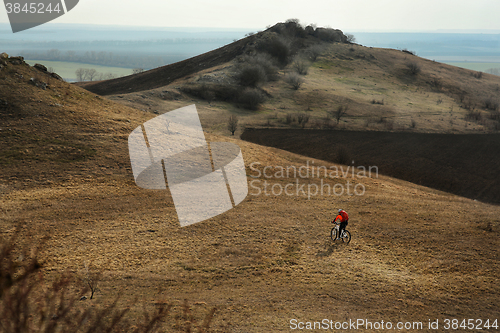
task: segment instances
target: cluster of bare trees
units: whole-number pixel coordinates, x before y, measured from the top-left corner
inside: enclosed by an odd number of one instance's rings
[[[101,73],[97,72],[94,68],[78,68],[75,72],[77,81],[86,81],[105,80],[112,79],[117,77],[115,74],[111,73]]]

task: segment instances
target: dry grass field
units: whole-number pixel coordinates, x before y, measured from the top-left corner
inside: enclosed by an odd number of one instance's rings
[[[143,311],[164,303],[174,305],[161,331],[198,331],[207,315],[215,307],[209,332],[290,332],[292,318],[302,322],[327,320],[340,321],[366,319],[373,322],[423,322],[423,331],[429,331],[428,320],[439,320],[443,332],[445,319],[499,320],[498,303],[500,294],[499,237],[500,207],[479,202],[381,175],[364,178],[350,174],[336,178],[282,176],[274,174],[269,179],[259,172],[266,166],[303,169],[307,166],[346,167],[243,141],[221,134],[226,115],[236,112],[249,122],[251,114],[226,103],[196,101],[208,141],[232,141],[241,147],[247,170],[249,194],[241,204],[226,213],[189,227],[180,228],[170,192],[141,189],[134,184],[127,148],[128,133],[155,115],[123,105],[47,76],[26,65],[9,64],[0,71],[0,167],[0,237],[5,241],[19,228],[18,245],[33,245],[45,236],[49,237],[41,254],[43,276],[50,281],[66,271],[80,277],[86,264],[102,274],[98,289],[93,300],[77,301],[77,308],[102,307],[118,299],[118,308],[131,307],[129,315],[133,322],[140,320]],[[353,235],[349,245],[330,240],[331,220],[338,208],[346,209],[351,218],[348,228]],[[284,98],[264,103],[256,118],[299,107]],[[315,92],[315,72],[340,70],[326,68],[326,60],[313,67],[300,93]],[[180,98],[165,102],[163,112],[194,101],[182,94]],[[360,86],[361,92],[345,91],[346,96],[361,93],[367,104],[376,94],[372,87]],[[344,195],[312,193],[321,185],[345,189]],[[404,92],[396,99],[388,89],[386,100],[390,103],[403,103]],[[49,84],[46,90],[29,83],[32,77]],[[412,103],[419,106],[430,92],[420,92]],[[272,95],[291,93],[269,86]],[[375,58],[382,59],[381,51],[373,50]],[[437,130],[431,120],[425,129]],[[409,114],[413,107],[408,106],[400,112]],[[291,184],[288,194],[278,192]],[[312,106],[313,112],[321,113],[319,106]],[[443,71],[451,71],[451,67],[443,65]],[[357,194],[351,195],[356,184]]]

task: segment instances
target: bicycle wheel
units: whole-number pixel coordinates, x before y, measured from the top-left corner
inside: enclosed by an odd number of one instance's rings
[[[332,241],[336,241],[335,240],[337,236],[337,228],[338,227],[334,226],[331,231],[331,237]]]
[[[342,236],[342,241],[347,244],[349,243],[351,239],[351,235],[349,231],[345,230],[344,229]]]

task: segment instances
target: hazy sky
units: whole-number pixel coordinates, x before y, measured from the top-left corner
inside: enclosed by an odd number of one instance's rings
[[[500,30],[500,0],[344,0],[340,1],[334,0],[299,1],[291,0],[190,0],[179,1],[156,0],[81,0],[71,12],[51,22],[58,23],[105,24],[145,26],[176,27],[213,27],[262,29],[269,25],[291,18],[298,18],[303,23],[315,23],[319,26],[328,26],[346,31],[424,31],[442,29],[491,29]],[[0,11],[0,22],[8,22],[6,11],[4,7]]]

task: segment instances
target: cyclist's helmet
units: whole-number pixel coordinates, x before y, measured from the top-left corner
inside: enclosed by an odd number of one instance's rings
[[[338,212],[339,213],[344,209],[339,209]]]

